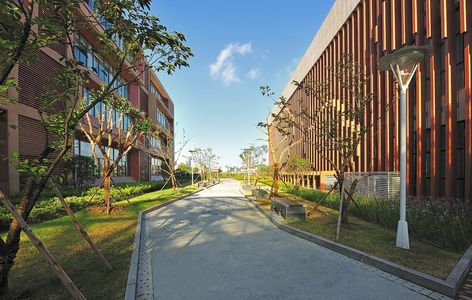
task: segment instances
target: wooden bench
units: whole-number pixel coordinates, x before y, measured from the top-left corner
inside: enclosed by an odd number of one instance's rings
[[[270,208],[287,220],[306,220],[306,214],[305,207],[301,204],[295,201],[289,199],[279,198],[272,198],[271,202],[272,204]]]

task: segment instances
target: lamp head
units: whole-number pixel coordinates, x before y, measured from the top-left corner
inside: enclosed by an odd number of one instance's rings
[[[417,64],[424,60],[428,53],[431,52],[431,46],[406,46],[402,48],[384,56],[379,59],[378,68],[383,71],[389,70],[391,65],[394,66],[398,65],[399,68],[406,73],[409,73],[414,67]]]

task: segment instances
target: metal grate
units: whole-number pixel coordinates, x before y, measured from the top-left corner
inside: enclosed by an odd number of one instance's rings
[[[383,200],[392,200],[399,199],[400,179],[399,172],[347,172],[345,175],[345,185],[348,190],[355,179],[359,179],[355,191],[356,194],[376,198]]]
[[[151,260],[152,252],[151,240],[149,237],[149,230],[148,217],[145,213],[142,220],[141,229],[143,230],[140,242],[141,243],[140,247],[138,263],[137,285],[136,292],[136,300],[150,300],[154,299],[153,290],[153,283],[152,264]]]

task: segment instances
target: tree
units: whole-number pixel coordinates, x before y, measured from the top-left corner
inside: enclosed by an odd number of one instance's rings
[[[175,137],[172,129],[170,128],[159,127],[155,132],[152,138],[148,136],[150,146],[147,152],[151,157],[158,156],[156,157],[162,158],[164,166],[161,170],[168,176],[168,180],[163,187],[163,189],[170,180],[172,189],[174,192],[176,188],[180,184],[176,177],[176,166],[184,148],[187,144],[189,140],[185,138],[185,131],[183,131],[182,138],[176,148],[175,145]],[[154,140],[157,142],[152,142],[153,138]]]
[[[193,159],[199,171],[200,176],[202,180],[208,179],[207,178],[207,173],[209,172],[211,173],[211,169],[215,168],[217,165],[218,155],[214,154],[213,149],[209,148],[201,149],[203,148],[196,148],[194,153],[193,154]],[[211,174],[210,175],[211,178]]]
[[[293,156],[288,162],[286,167],[287,171],[294,173],[297,179],[297,184],[301,184],[299,175],[306,172],[310,171],[314,168],[313,167],[310,161],[306,159],[304,159],[297,155]]]
[[[101,24],[114,24],[106,27],[106,31],[94,32],[102,47],[95,50],[103,56],[112,58],[112,70],[108,80],[93,91],[97,95],[86,104],[81,104],[82,96],[82,87],[86,86],[90,78],[90,69],[76,57],[75,51],[70,51],[73,57],[65,56],[60,57],[63,65],[58,75],[50,80],[52,88],[37,97],[41,104],[38,112],[42,119],[41,123],[46,133],[43,137],[45,146],[38,156],[29,160],[19,160],[17,153],[12,153],[11,162],[17,164],[19,171],[26,174],[26,181],[17,209],[21,216],[26,220],[54,171],[72,147],[74,133],[83,117],[98,103],[106,99],[128,83],[118,81],[122,73],[131,72],[135,75],[129,82],[138,81],[146,70],[151,68],[172,73],[178,68],[188,66],[188,59],[192,56],[192,52],[185,44],[185,36],[178,32],[169,32],[149,10],[150,0],[115,0],[112,5],[107,1],[95,1],[95,16],[89,18],[81,17],[76,13],[83,1],[77,0],[64,1],[54,0],[47,1],[39,0],[21,1],[0,1],[0,94],[17,87],[10,74],[16,64],[20,62],[27,63],[35,60],[36,50],[53,45],[62,45],[72,50],[76,47],[74,38],[80,30],[88,30]],[[8,292],[8,276],[20,247],[20,238],[21,228],[14,218],[9,227],[6,239],[0,239],[0,296],[5,296]],[[41,14],[32,13],[38,5],[49,13]],[[14,101],[14,99],[3,96],[1,100]],[[122,42],[122,46],[117,47],[117,38]]]
[[[251,169],[258,169],[258,166],[262,165],[265,161],[265,159],[267,152],[267,147],[266,145],[262,145],[257,147],[255,146],[251,146],[245,149],[243,149],[243,151],[240,155],[245,170],[246,168],[248,175]],[[256,177],[254,184],[254,186],[257,184],[259,177]],[[249,182],[249,177],[248,180]]]
[[[79,127],[90,143],[93,157],[102,175],[104,191],[103,201],[106,206],[106,213],[109,214],[111,210],[111,202],[110,195],[112,174],[119,166],[120,161],[125,157],[141,138],[151,130],[151,120],[145,117],[144,112],[140,111],[131,104],[128,99],[111,95],[102,101],[103,105],[102,111],[95,112],[96,118],[93,122],[89,112],[86,115],[86,122],[80,122]],[[97,147],[101,156],[97,155]],[[92,94],[91,98],[95,97]]]
[[[265,122],[259,122],[257,127],[265,134],[270,156],[269,160],[272,171],[272,182],[270,197],[278,195],[279,189],[280,173],[287,163],[286,159],[285,159],[288,153],[293,147],[302,142],[306,131],[300,130],[300,125],[296,122],[299,115],[287,104],[287,100],[282,96],[277,99],[274,98],[274,93],[269,86],[262,86],[260,89],[261,94],[269,98],[273,103],[275,110],[270,114],[269,119]]]
[[[330,75],[340,86],[339,92],[330,90],[328,82],[312,81],[294,82],[297,88],[308,96],[316,97],[319,104],[315,110],[311,111],[301,103],[300,112],[297,117],[303,121],[296,124],[299,130],[305,133],[305,142],[310,144],[324,159],[335,173],[336,183],[325,196],[326,197],[334,190],[338,188],[340,195],[340,220],[343,225],[348,225],[348,208],[351,201],[356,201],[352,198],[358,179],[354,179],[348,191],[345,186],[345,172],[350,171],[355,171],[355,158],[359,145],[364,141],[367,134],[372,133],[374,124],[379,120],[373,118],[373,114],[375,95],[367,92],[367,87],[370,83],[370,79],[366,72],[367,68],[357,63],[351,55],[345,55],[336,64],[334,68],[328,68],[327,71]],[[384,111],[378,112],[381,119],[392,104],[387,103]],[[334,160],[327,154],[331,151],[335,153],[338,159]]]
[[[176,169],[178,171],[184,172],[189,174],[193,171],[192,170],[191,166],[188,165],[184,163],[179,163]]]

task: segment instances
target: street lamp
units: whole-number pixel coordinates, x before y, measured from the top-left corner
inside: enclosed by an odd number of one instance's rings
[[[417,69],[418,64],[424,60],[431,48],[428,46],[406,46],[400,49],[382,57],[379,61],[379,69],[383,71],[391,70],[395,76],[399,85],[400,93],[400,122],[401,126],[400,137],[400,217],[397,228],[396,246],[400,248],[409,249],[409,244],[408,225],[406,219],[406,133],[406,94],[410,83]]]
[[[195,150],[189,150],[189,151],[191,154],[190,158],[191,170],[191,177],[192,187],[194,183],[193,165],[193,154],[197,151]]]

